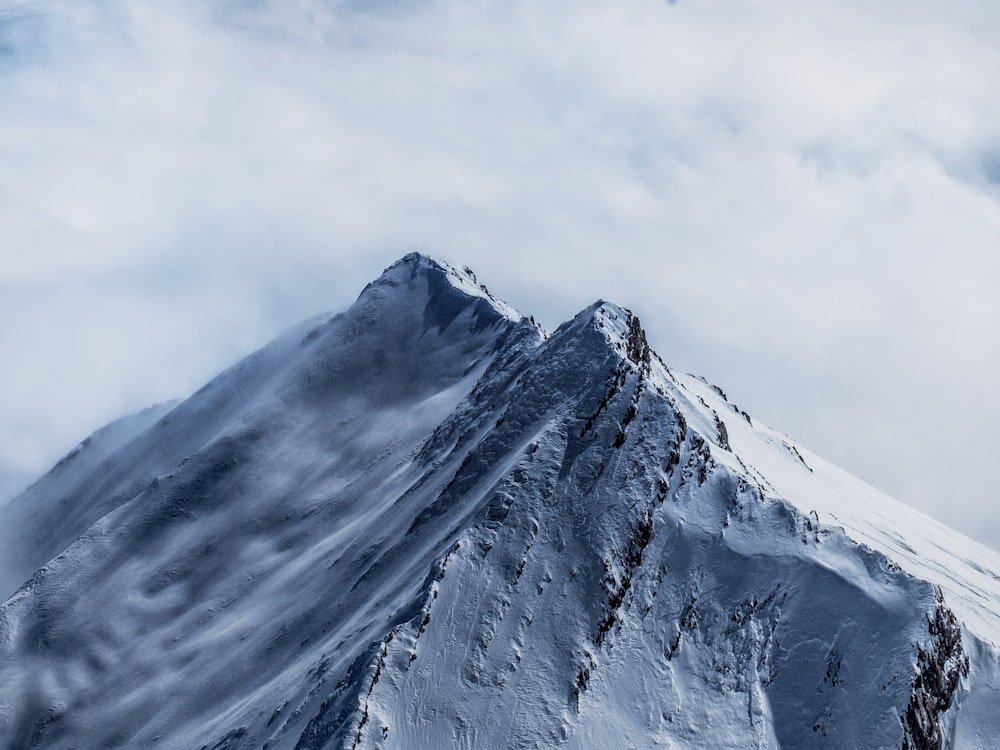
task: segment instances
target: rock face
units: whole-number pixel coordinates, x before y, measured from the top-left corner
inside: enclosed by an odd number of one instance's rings
[[[599,301],[549,335],[490,295],[472,274],[411,254],[385,271],[344,315],[306,323],[224,373],[186,401],[128,418],[96,434],[0,513],[0,722],[0,746],[16,748],[552,748],[994,748],[999,734],[1000,561],[995,554],[887,498],[755,421],[702,379],[671,372],[653,352],[635,315]]]

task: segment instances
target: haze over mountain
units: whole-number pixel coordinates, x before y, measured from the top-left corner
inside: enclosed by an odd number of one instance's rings
[[[296,323],[348,301],[405,247],[473,266],[501,296],[551,329],[600,296],[632,307],[671,366],[729,384],[740,406],[890,494],[1000,551],[994,459],[1000,452],[1000,401],[989,397],[1000,378],[1000,252],[1000,96],[1000,4],[993,0],[942,3],[852,0],[695,2],[575,0],[571,3],[365,0],[171,0],[0,0],[0,317],[0,351],[11,366],[0,368],[0,502],[25,489],[85,435],[118,416],[186,394]]]
[[[226,371],[184,402],[155,406],[96,432],[0,514],[0,744],[18,748],[505,748],[994,748],[999,734],[1000,556],[842,472],[730,402],[721,388],[671,370],[652,349],[636,316],[599,300],[550,334],[490,294],[472,274],[412,253],[384,271],[345,313],[306,322]]]

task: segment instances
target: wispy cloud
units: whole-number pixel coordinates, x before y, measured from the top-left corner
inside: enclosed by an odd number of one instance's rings
[[[232,359],[303,316],[343,304],[391,259],[414,247],[472,266],[498,293],[553,325],[600,295],[630,306],[642,315],[665,360],[719,379],[749,410],[895,494],[1000,546],[1000,528],[986,529],[1000,406],[989,394],[1000,373],[996,284],[1000,276],[1000,103],[994,83],[1000,73],[1000,7],[990,0],[950,3],[824,1],[806,4],[638,0],[537,2],[180,2],[165,4],[80,0],[0,4],[0,310],[7,322],[0,334],[7,365],[0,374],[0,454],[9,465],[36,472],[97,423],[154,400],[184,394]]]

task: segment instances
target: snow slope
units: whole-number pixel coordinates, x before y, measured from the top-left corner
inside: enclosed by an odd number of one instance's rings
[[[0,745],[18,748],[349,748],[544,747],[603,748],[994,748],[999,734],[1000,559],[995,554],[868,487],[740,411],[717,387],[668,369],[650,349],[635,316],[599,301],[549,335],[496,299],[470,274],[412,253],[389,268],[341,315],[305,323],[229,370],[182,403],[155,408],[99,431],[0,514],[0,679]]]

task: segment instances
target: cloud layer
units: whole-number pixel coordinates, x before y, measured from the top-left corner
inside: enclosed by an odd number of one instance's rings
[[[719,382],[742,407],[902,499],[1000,548],[992,458],[1000,452],[998,432],[1000,229],[1000,6],[989,0],[956,3],[842,0],[777,6],[760,0],[634,0],[362,2],[178,2],[167,4],[81,0],[0,4],[0,310],[0,352],[0,492],[43,470],[85,433],[126,410],[189,392],[220,368],[302,317],[345,304],[389,261],[413,248],[473,267],[498,294],[552,326],[600,296],[639,312],[664,360]]]

